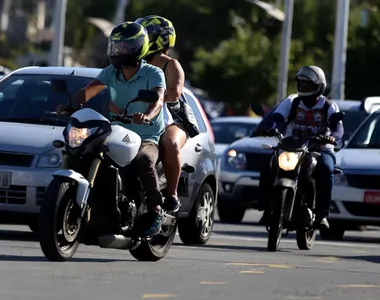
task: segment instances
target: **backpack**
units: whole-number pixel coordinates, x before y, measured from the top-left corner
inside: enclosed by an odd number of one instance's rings
[[[298,97],[297,97],[293,99],[292,104],[288,118],[285,124],[284,129],[289,125],[296,116],[296,110],[298,107],[301,101],[302,100]],[[329,119],[328,118],[328,111],[332,103],[330,100],[326,99],[323,108],[323,113],[325,117],[325,120]]]

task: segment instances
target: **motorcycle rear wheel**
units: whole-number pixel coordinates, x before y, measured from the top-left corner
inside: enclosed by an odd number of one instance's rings
[[[75,194],[76,188],[71,179],[56,177],[50,184],[45,194],[44,200],[41,207],[39,219],[39,240],[41,248],[46,258],[51,261],[65,261],[71,258],[76,252],[79,245],[78,237],[81,229],[81,212],[79,207],[75,201]],[[62,231],[61,235],[57,234]]]

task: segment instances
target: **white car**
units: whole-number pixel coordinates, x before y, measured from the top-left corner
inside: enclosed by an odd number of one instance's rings
[[[343,170],[343,173],[335,175],[335,185],[333,191],[329,218],[330,230],[320,234],[323,239],[340,239],[343,237],[345,230],[356,228],[363,225],[380,225],[380,111],[370,115],[359,127],[343,148],[336,154],[337,160],[337,166]]]

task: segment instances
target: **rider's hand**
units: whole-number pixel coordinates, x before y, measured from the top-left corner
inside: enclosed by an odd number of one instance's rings
[[[336,139],[332,136],[325,136],[324,139],[329,142],[331,143],[335,143]]]
[[[141,113],[135,113],[133,116],[133,123],[140,125],[145,124],[147,124],[148,119],[149,120],[145,114]]]
[[[110,102],[109,108],[112,113],[115,114],[120,114],[124,113],[124,110],[115,105],[114,103]]]

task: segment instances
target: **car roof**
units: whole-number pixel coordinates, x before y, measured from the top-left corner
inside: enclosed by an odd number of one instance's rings
[[[215,118],[210,121],[210,123],[244,123],[257,124],[261,122],[262,118],[260,117],[239,116],[232,116],[230,117],[221,117]]]
[[[341,111],[350,110],[360,110],[360,105],[361,107],[362,102],[358,100],[331,100],[333,103],[337,104],[339,108]]]
[[[102,70],[101,68],[96,68],[74,67],[43,67],[34,66],[28,67],[18,69],[9,74],[19,74],[23,75],[38,74],[61,75],[68,75],[82,77],[96,78]]]

